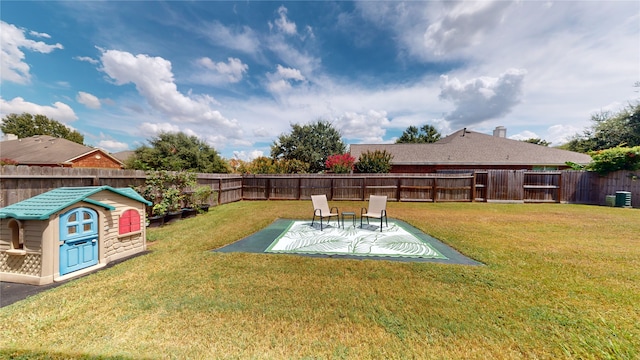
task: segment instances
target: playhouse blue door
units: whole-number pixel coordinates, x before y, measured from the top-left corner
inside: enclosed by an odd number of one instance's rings
[[[67,212],[60,217],[60,274],[63,275],[94,265],[98,264],[98,217],[96,211],[88,208],[78,207]]]

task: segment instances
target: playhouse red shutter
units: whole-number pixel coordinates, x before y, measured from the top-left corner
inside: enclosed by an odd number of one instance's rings
[[[141,227],[140,217],[139,213],[135,210],[130,209],[126,211],[120,216],[119,229],[119,234],[124,234],[132,232],[139,231]]]

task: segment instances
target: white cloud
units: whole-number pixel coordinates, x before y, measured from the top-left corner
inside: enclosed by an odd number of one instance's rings
[[[440,18],[429,25],[424,35],[424,44],[427,50],[438,56],[447,55],[461,49],[465,49],[470,46],[479,44],[486,39],[487,32],[494,29],[502,20],[505,12],[513,3],[508,1],[479,1],[477,2],[463,2],[457,3],[450,11],[442,13]]]
[[[56,102],[51,106],[44,106],[25,101],[22,97],[16,97],[10,101],[6,101],[0,97],[0,107],[2,116],[13,113],[20,114],[25,112],[34,115],[38,114],[47,116],[49,118],[64,123],[72,122],[78,119],[75,113],[71,107],[61,102]]]
[[[181,131],[180,130],[179,126],[175,125],[171,123],[154,123],[144,122],[139,126],[139,130],[148,137],[152,137],[164,132],[176,133]]]
[[[576,134],[582,133],[583,128],[578,128],[574,126],[570,125],[553,125],[548,128],[543,138],[545,140],[549,142],[554,146],[558,146],[566,143],[570,141],[572,137]]]
[[[284,79],[290,79],[294,80],[303,81],[305,80],[305,78],[298,69],[286,68],[278,64],[277,69],[277,73]]]
[[[52,37],[49,34],[45,33],[41,33],[34,31],[29,31],[29,33],[31,36],[38,37],[46,38],[48,39]]]
[[[82,56],[77,56],[72,59],[84,62],[87,62],[95,65],[99,64],[99,61],[90,57]]]
[[[507,137],[514,140],[526,140],[534,138],[541,138],[536,133],[526,130],[516,134],[512,135]]]
[[[290,21],[287,17],[287,13],[288,11],[286,7],[280,6],[278,10],[279,18],[275,20],[275,27],[280,31],[288,35],[295,35],[297,32],[297,28],[295,23]],[[273,24],[269,23],[270,28],[273,28]]]
[[[95,96],[89,93],[79,91],[76,97],[76,101],[84,105],[89,108],[94,109],[98,109],[101,107],[101,103],[99,99]]]
[[[300,70],[291,68],[286,68],[278,64],[277,66],[276,72],[272,73],[267,73],[266,76],[268,80],[267,88],[273,93],[282,93],[292,88],[292,82],[303,82],[307,79],[301,74]]]
[[[203,84],[209,84],[216,85],[232,83],[236,83],[242,80],[243,76],[248,70],[248,65],[242,63],[240,59],[228,57],[228,63],[222,62],[215,62],[208,57],[204,57],[196,60],[196,64],[201,67],[211,71],[209,72],[196,74],[192,77],[192,81]]]
[[[0,20],[0,81],[8,81],[20,84],[29,84],[31,77],[29,65],[25,61],[25,54],[21,49],[43,53],[49,53],[57,49],[63,49],[62,45],[58,43],[54,45],[47,44],[43,42],[31,40],[25,37],[25,30],[19,28]],[[44,34],[37,34],[41,37]]]
[[[525,140],[533,138],[539,138],[548,142],[553,146],[559,146],[568,142],[575,134],[582,133],[582,129],[569,125],[553,125],[543,130],[542,135],[532,131],[525,130],[508,137],[515,140]]]
[[[280,18],[276,20],[276,27],[279,31],[267,36],[263,45],[270,52],[274,54],[287,66],[298,69],[308,77],[320,67],[321,60],[298,47],[288,39],[285,35],[293,35],[297,33],[295,23],[289,21],[286,16],[287,10],[283,5],[278,10]],[[307,25],[305,28],[306,33],[299,37],[301,41],[309,43],[316,38],[311,27]],[[273,23],[269,22],[270,28],[273,28]],[[310,46],[305,46],[306,50]]]
[[[378,143],[383,142],[383,138],[386,132],[385,128],[390,124],[385,111],[380,111],[370,110],[364,113],[347,112],[338,117],[333,121],[333,125],[340,131],[343,137],[350,139],[358,139],[364,143]]]
[[[261,126],[253,130],[253,135],[256,137],[267,137],[271,135],[269,131],[264,127]]]
[[[226,26],[217,21],[216,21],[202,29],[203,35],[210,39],[210,41],[216,45],[240,51],[249,54],[255,54],[259,53],[260,46],[260,42],[259,38],[253,30],[246,26],[239,29],[234,29]]]
[[[315,39],[315,34],[312,27],[308,25],[306,26],[305,27],[305,33],[302,37],[302,40],[311,39]]]
[[[152,109],[179,123],[192,123],[210,126],[217,132],[228,138],[236,139],[242,137],[242,132],[236,120],[226,118],[217,110],[212,107],[216,100],[207,95],[195,95],[191,94],[185,95],[178,91],[171,68],[171,63],[160,57],[153,57],[142,54],[136,55],[126,52],[114,50],[103,51],[101,58],[102,64],[101,70],[111,77],[116,85],[123,85],[129,83],[135,84],[137,90],[145,99]]]
[[[121,142],[120,142],[113,140],[102,140],[98,142],[96,146],[100,148],[104,149],[110,152],[117,152],[126,150],[129,148],[128,144]]]
[[[521,100],[523,82],[527,71],[518,69],[510,69],[497,78],[481,77],[469,80],[463,83],[456,78],[450,79],[445,75],[441,76],[442,80],[440,98],[451,101],[455,106],[454,110],[445,115],[445,119],[451,122],[454,127],[459,127],[476,124],[492,119],[500,118],[509,113]]]
[[[259,157],[265,156],[263,151],[255,150],[251,150],[253,151],[233,151],[233,157],[240,160],[244,161],[249,162]]]

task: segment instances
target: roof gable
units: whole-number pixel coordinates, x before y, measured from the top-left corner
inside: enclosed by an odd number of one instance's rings
[[[147,201],[134,190],[129,188],[122,188],[118,189],[107,186],[100,186],[98,187],[64,187],[55,189],[0,209],[0,218],[14,218],[20,220],[45,220],[55,213],[73,204],[80,202],[84,202],[103,207],[109,210],[115,210],[112,206],[89,198],[89,196],[104,190],[110,191],[126,197],[143,203],[151,206],[151,202]]]

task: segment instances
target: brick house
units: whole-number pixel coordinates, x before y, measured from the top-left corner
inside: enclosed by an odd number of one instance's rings
[[[365,151],[385,150],[393,156],[391,173],[430,173],[449,170],[472,170],[495,169],[520,170],[560,170],[570,168],[566,163],[570,162],[585,165],[591,162],[591,157],[585,154],[548,147],[506,138],[506,129],[498,126],[494,131],[493,136],[463,129],[430,144],[350,144],[350,154],[357,160]]]
[[[38,166],[42,166],[96,168],[104,168],[119,169],[123,168],[123,163],[119,160],[102,149],[94,148],[83,145],[61,138],[44,135],[39,135],[31,137],[0,142],[0,158],[13,160],[19,165]]]

